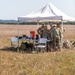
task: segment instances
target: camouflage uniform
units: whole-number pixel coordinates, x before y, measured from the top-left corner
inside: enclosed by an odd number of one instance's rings
[[[45,26],[43,33],[43,37],[48,38],[48,37],[49,29],[48,31],[47,26]]]
[[[55,49],[57,47],[60,51],[60,47],[61,37],[61,29],[60,28],[56,28],[55,31],[55,35],[54,33],[55,37],[54,39],[55,43]]]
[[[48,33],[48,39],[51,41],[48,43],[48,47],[50,50],[51,51],[54,47],[53,35],[54,36],[53,34],[56,27],[54,26],[52,26]]]
[[[51,28],[48,33],[48,39],[53,40],[53,31],[55,28],[55,26],[51,27]]]
[[[53,26],[49,32],[50,34],[50,38],[52,41],[52,48],[54,49],[58,49],[56,48],[60,49],[60,45],[61,37],[61,29],[57,27],[54,26],[54,28]]]
[[[37,31],[41,38],[43,37],[44,31],[45,30],[44,26],[42,27],[40,27]]]

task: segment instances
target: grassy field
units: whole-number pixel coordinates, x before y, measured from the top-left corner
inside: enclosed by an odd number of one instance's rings
[[[20,53],[12,51],[10,48],[11,47],[10,42],[10,37],[15,36],[17,36],[18,32],[17,31],[17,25],[2,25],[1,23],[0,28],[0,75],[75,75],[75,49],[71,50],[67,49],[63,49],[62,52],[52,52],[46,53],[48,52],[42,53],[36,53],[36,54],[20,52]],[[64,39],[67,39],[71,41],[75,41],[75,25],[64,25],[65,32],[64,33]],[[29,36],[30,35],[30,31],[32,30],[36,31],[38,27],[39,26],[34,25],[36,26],[30,25],[19,25],[19,34],[20,36],[25,34]],[[48,27],[49,29],[49,26]]]

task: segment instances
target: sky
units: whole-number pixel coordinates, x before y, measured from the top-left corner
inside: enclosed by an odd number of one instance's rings
[[[34,11],[38,10],[43,7],[49,3],[51,3],[60,10],[69,16],[74,17],[75,17],[75,0],[0,0],[0,19],[7,20],[12,20],[10,19],[14,20],[18,20],[16,19],[20,16],[24,16]]]

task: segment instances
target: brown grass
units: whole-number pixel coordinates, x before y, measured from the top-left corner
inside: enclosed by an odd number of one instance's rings
[[[38,25],[3,25],[3,24],[0,24],[0,35],[1,37],[10,37],[10,36],[15,36],[18,35],[18,31],[17,30],[19,29],[19,35],[23,35],[25,34],[29,36],[30,35],[30,32],[31,30],[35,31],[37,33]],[[64,38],[70,39],[71,36],[73,40],[75,38],[75,34],[74,33],[75,33],[75,25],[64,25],[64,29],[65,29]],[[48,26],[48,28],[50,27]],[[69,35],[70,37],[68,37]],[[67,37],[68,37],[68,38]]]
[[[30,53],[31,54],[27,53],[22,53],[14,52],[11,50],[9,50],[5,49],[11,46],[10,43],[10,37],[18,35],[17,34],[17,25],[2,25],[1,23],[0,28],[0,75],[75,75],[75,51],[73,50],[63,49],[62,52],[53,52],[45,53],[47,52],[43,53],[34,54]],[[64,33],[64,39],[73,40],[75,40],[75,25],[64,25],[64,27],[66,31]],[[19,34],[20,36],[25,34],[29,36],[30,35],[30,31],[32,30],[36,31],[38,27],[39,26],[34,25],[36,26],[30,25],[19,25]],[[49,26],[48,27],[49,29]]]

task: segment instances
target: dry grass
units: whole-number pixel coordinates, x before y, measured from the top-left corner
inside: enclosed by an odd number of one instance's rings
[[[75,75],[75,51],[73,50],[63,49],[62,52],[53,52],[45,53],[47,52],[43,53],[34,54],[30,53],[20,53],[11,51],[6,49],[8,47],[10,47],[10,37],[15,36],[17,35],[17,26],[15,25],[0,25],[0,50],[1,48],[0,53],[0,75]],[[64,34],[64,39],[73,40],[75,40],[75,25],[71,26],[72,25],[67,26],[69,25],[64,25],[64,27],[66,30]],[[30,26],[26,25],[27,26],[22,25],[21,27],[21,25],[19,26],[20,34],[18,35],[21,35],[25,34],[29,36],[30,35],[29,31],[30,33],[30,29],[31,31],[32,29],[36,31],[38,27],[39,26],[34,25],[36,26],[28,25]]]
[[[64,50],[61,54],[61,52],[45,53],[33,54],[28,54],[24,53],[22,54],[23,53],[10,52],[4,51],[6,52],[0,51],[0,75],[75,75],[75,52],[73,51],[69,51],[71,50],[67,51],[66,49],[64,53]]]

